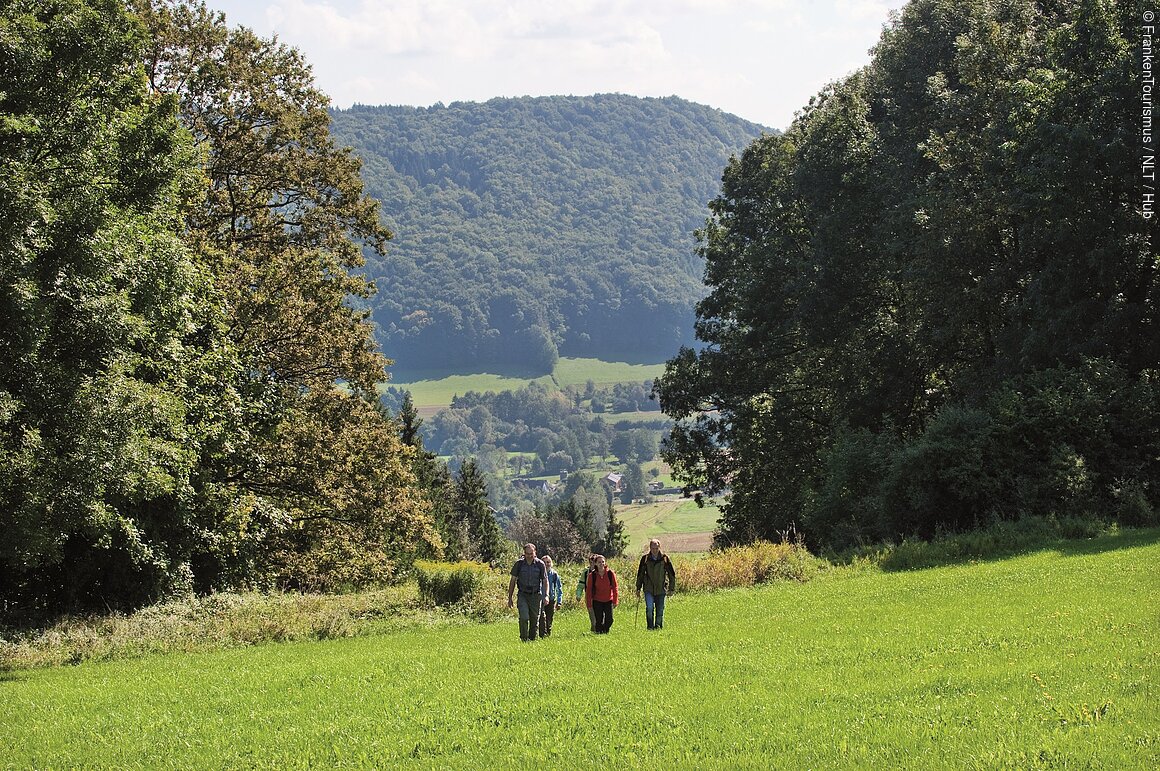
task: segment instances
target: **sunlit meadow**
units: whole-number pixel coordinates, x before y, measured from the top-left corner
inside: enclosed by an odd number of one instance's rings
[[[764,768],[1160,768],[1160,692],[1155,681],[1160,655],[1160,531],[1117,533],[1003,560],[900,572],[865,565],[835,569],[808,580],[673,596],[662,632],[647,632],[631,595],[622,601],[609,636],[590,635],[583,612],[563,612],[551,639],[521,645],[514,620],[408,629],[380,635],[9,672],[0,683],[1,765],[8,767],[388,767],[525,768],[533,766],[633,768],[662,762],[673,767]]]

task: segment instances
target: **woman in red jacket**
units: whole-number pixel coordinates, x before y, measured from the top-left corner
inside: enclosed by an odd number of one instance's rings
[[[593,609],[595,617],[595,633],[600,634],[607,633],[613,623],[613,609],[618,603],[618,590],[616,577],[613,571],[608,568],[604,556],[596,554],[596,569],[589,574],[586,587],[586,599],[588,607]]]

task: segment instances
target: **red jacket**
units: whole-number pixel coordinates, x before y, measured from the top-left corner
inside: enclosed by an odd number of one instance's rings
[[[593,601],[604,602],[610,602],[614,605],[618,604],[618,589],[616,575],[609,567],[602,579],[595,570],[588,577],[585,594],[587,607],[592,608]]]

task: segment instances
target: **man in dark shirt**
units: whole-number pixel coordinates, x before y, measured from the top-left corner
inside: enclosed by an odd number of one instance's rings
[[[519,591],[518,607],[520,630],[521,641],[534,641],[537,637],[539,616],[549,597],[548,586],[548,576],[546,566],[536,555],[535,544],[529,543],[524,546],[524,557],[513,565],[508,591],[508,608],[513,607],[513,595],[518,585]]]

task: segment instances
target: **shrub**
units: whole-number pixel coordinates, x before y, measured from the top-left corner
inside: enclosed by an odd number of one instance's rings
[[[1074,367],[1031,372],[1005,382],[975,403],[949,403],[928,419],[922,432],[898,439],[890,427],[875,432],[865,429],[841,432],[823,453],[825,471],[802,507],[800,521],[813,544],[839,550],[862,544],[918,537],[925,540],[1027,518],[1057,518],[1069,533],[1099,532],[1110,515],[1126,526],[1147,526],[1157,522],[1157,492],[1160,488],[1160,434],[1156,418],[1160,405],[1160,379],[1152,373],[1132,375],[1110,362],[1092,359]],[[1072,520],[1090,520],[1090,526],[1080,527]]]
[[[130,657],[153,653],[208,651],[270,642],[347,637],[369,634],[386,627],[430,622],[430,614],[421,611],[413,583],[376,590],[337,595],[282,593],[218,594],[174,600],[145,608],[128,615],[115,613],[103,616],[64,617],[45,627],[21,630],[0,628],[0,671]]]
[[[462,603],[480,594],[482,590],[490,584],[491,570],[487,564],[468,561],[447,563],[419,560],[415,564],[418,585],[420,596],[439,606],[450,606]]]
[[[1116,521],[1125,526],[1134,527],[1146,527],[1160,524],[1160,512],[1150,502],[1144,484],[1134,479],[1118,480],[1112,488],[1112,497],[1114,501]]]
[[[746,586],[781,580],[807,581],[819,572],[825,563],[815,557],[800,543],[758,541],[753,544],[714,551],[702,559],[678,565],[678,590],[699,591]]]
[[[879,546],[871,550],[863,549],[843,560],[852,562],[866,556],[886,570],[910,570],[927,568],[976,560],[1002,558],[1044,547],[1064,539],[1086,539],[1105,534],[1110,529],[1107,524],[1089,517],[1028,517],[1015,521],[1002,521],[985,528],[957,534],[945,534],[933,540],[907,539],[896,545]]]

